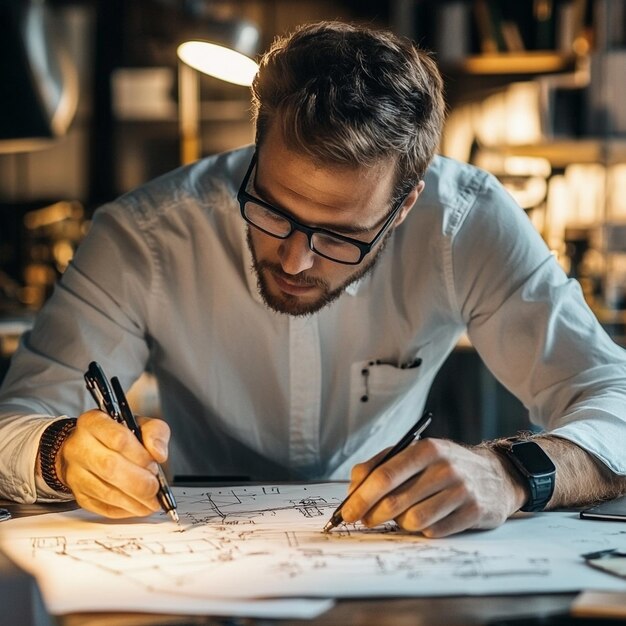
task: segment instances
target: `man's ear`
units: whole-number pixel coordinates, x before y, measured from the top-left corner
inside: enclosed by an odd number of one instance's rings
[[[394,223],[394,227],[396,227],[402,223],[415,204],[419,196],[422,192],[425,186],[424,180],[421,180],[409,193],[406,197],[402,207],[399,212]]]

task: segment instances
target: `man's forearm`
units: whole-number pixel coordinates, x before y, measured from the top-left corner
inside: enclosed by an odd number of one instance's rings
[[[626,493],[626,476],[621,476],[612,472],[601,462],[592,455],[570,441],[557,437],[547,435],[533,438],[544,450],[556,466],[556,480],[554,493],[547,507],[549,509],[572,506],[584,506],[594,502],[613,498]]]
[[[556,478],[554,492],[545,510],[566,507],[586,506],[599,501],[611,499],[626,493],[626,476],[621,476],[612,472],[600,461],[577,445],[565,439],[548,435],[532,436],[533,441],[540,445],[552,461],[556,468]],[[477,452],[486,448],[498,456],[507,480],[505,487],[513,492],[516,485],[521,489],[524,485],[524,481],[512,462],[495,450],[502,440],[484,441],[475,448]],[[525,488],[527,498],[529,489]]]

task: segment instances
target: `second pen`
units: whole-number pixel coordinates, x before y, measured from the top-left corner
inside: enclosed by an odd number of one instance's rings
[[[116,377],[112,378],[110,384],[100,365],[93,360],[84,376],[87,388],[101,411],[106,413],[117,422],[126,424],[143,446],[143,440],[140,428],[130,407],[120,383]],[[177,503],[164,475],[162,468],[158,464],[157,477],[159,487],[157,498],[163,509],[175,522],[179,524],[179,517],[177,511]]]

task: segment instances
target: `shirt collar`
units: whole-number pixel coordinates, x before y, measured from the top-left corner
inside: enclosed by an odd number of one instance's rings
[[[349,285],[344,291],[351,296],[356,296],[362,290],[369,280],[369,273],[365,276],[360,278]]]

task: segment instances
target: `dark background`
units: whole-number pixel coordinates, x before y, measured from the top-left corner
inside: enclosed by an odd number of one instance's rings
[[[202,30],[202,7],[233,17],[243,17],[258,24],[261,34],[260,52],[268,48],[275,36],[289,32],[299,24],[324,19],[342,19],[388,28],[413,39],[436,55],[444,75],[449,110],[463,102],[485,96],[510,82],[534,77],[531,66],[526,74],[466,72],[462,58],[483,54],[485,42],[473,0],[164,0],[48,0],[62,26],[65,41],[78,68],[81,92],[78,111],[68,135],[50,148],[30,153],[0,154],[0,319],[27,318],[38,309],[51,291],[66,262],[67,247],[75,248],[89,225],[89,218],[98,206],[180,164],[176,74],[176,45],[195,30]],[[472,442],[526,426],[524,408],[495,382],[471,348],[455,350],[436,382],[430,400],[433,409],[450,419],[437,419],[432,433]],[[551,19],[539,22],[535,13],[542,0],[485,0],[499,22],[514,22],[525,50],[559,52],[569,61],[572,51],[558,50],[560,9],[575,3],[582,8],[580,24],[592,49],[602,37],[594,20],[612,3],[622,3],[626,0],[550,0]],[[253,141],[248,89],[201,77],[201,143],[203,156]],[[589,116],[583,91],[563,101],[567,115],[558,117],[566,132],[576,139],[588,132],[583,122]],[[122,91],[155,71],[170,83],[156,95],[131,93],[130,102]],[[33,226],[33,214],[61,201],[66,215]],[[448,9],[457,7],[466,18],[461,47],[452,23],[444,21]],[[4,341],[0,332],[0,378],[15,341]]]

